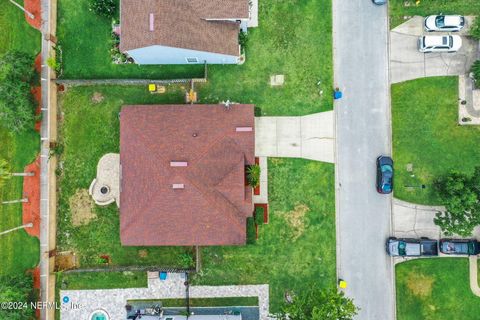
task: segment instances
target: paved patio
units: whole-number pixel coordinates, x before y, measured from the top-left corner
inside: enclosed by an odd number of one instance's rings
[[[96,177],[92,182],[89,188],[89,193],[92,197],[97,205],[104,206],[116,202],[117,206],[120,207],[120,154],[108,153],[103,156],[99,161],[97,167],[97,173]]]
[[[425,32],[423,28],[423,17],[416,16],[390,31],[390,71],[391,83],[395,83],[424,77],[454,75],[462,75],[468,73],[473,63],[478,57],[479,41],[463,35],[468,34],[468,27],[471,23],[472,17],[467,17],[467,27],[460,32],[456,33],[451,33],[462,36],[462,47],[457,53],[428,53],[426,54],[418,52],[417,43],[418,38],[423,35],[434,35],[431,33]],[[435,35],[441,35],[445,33],[435,33]]]
[[[157,272],[155,277],[150,274],[148,280],[148,288],[115,289],[93,290],[60,290],[60,300],[62,301],[61,312],[61,320],[87,320],[89,315],[94,311],[99,309],[103,310],[109,315],[111,320],[122,320],[126,319],[126,313],[125,306],[128,300],[137,300],[148,299],[153,300],[179,298],[185,298],[185,279],[182,274],[176,273],[169,273],[167,280],[160,281]],[[190,287],[190,298],[241,297],[258,297],[259,301],[260,320],[269,320],[269,285],[239,285],[237,286],[194,286]]]
[[[259,117],[255,118],[255,152],[256,156],[269,157],[281,157],[302,158],[332,163],[334,162],[334,111],[329,111],[305,116],[295,117]]]

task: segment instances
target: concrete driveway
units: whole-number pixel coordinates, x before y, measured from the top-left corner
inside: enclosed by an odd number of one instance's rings
[[[458,33],[451,33],[462,36],[462,47],[457,53],[419,53],[417,46],[417,41],[420,36],[425,35],[441,35],[446,33],[428,33],[423,30],[423,17],[416,16],[394,29],[390,33],[390,70],[391,84],[423,77],[453,75],[461,75],[469,72],[471,66],[478,57],[479,42],[469,37],[463,36],[468,32],[468,28]],[[467,19],[467,26],[468,24],[471,19]]]
[[[332,163],[334,162],[334,115],[333,111],[329,111],[305,116],[295,117],[259,117],[255,118],[255,155],[261,157],[281,157],[302,158]]]
[[[428,237],[434,239],[440,239],[443,235],[440,228],[434,224],[434,219],[437,212],[446,210],[444,206],[432,206],[420,205],[407,202],[394,198],[392,212],[393,210],[393,222],[394,228],[393,232],[395,237],[408,237],[413,238]],[[480,225],[474,229],[472,236],[480,240]]]

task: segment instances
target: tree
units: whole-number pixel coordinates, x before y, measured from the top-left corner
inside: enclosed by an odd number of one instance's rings
[[[25,53],[17,51],[9,51],[0,58],[0,120],[6,128],[14,132],[20,132],[33,127],[35,118],[35,105],[31,91],[31,85],[35,72],[33,66],[33,57]]]
[[[338,292],[335,290],[322,290],[317,287],[313,287],[299,295],[294,297],[292,302],[283,306],[280,313],[276,316],[281,320],[351,320],[357,314],[359,309],[353,304],[353,300],[345,297],[344,292]]]
[[[474,38],[475,39],[480,40],[480,19],[477,17],[474,21],[470,29],[470,36]]]
[[[452,172],[448,175],[439,179],[435,183],[435,188],[438,192],[446,208],[446,212],[438,212],[434,220],[435,224],[438,225],[447,236],[451,236],[455,234],[466,237],[470,236],[476,226],[480,224],[480,205],[479,201],[480,197],[480,167],[476,167],[473,175],[469,176],[458,172]]]
[[[24,308],[14,308],[10,309],[6,308],[0,308],[0,319],[27,320],[35,319],[35,310],[30,307],[30,302],[34,300],[33,281],[32,276],[27,274],[23,275],[18,275],[0,276],[0,302],[25,302],[29,304]]]

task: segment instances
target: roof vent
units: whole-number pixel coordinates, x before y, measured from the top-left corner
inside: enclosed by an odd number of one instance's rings
[[[184,184],[172,184],[172,188],[175,189],[184,189]]]
[[[154,31],[154,14],[152,13],[150,13],[149,18],[149,29],[150,31]]]
[[[253,130],[253,128],[251,127],[236,127],[236,132],[252,132]]]
[[[188,162],[184,161],[171,161],[170,164],[171,167],[186,167],[188,166]]]

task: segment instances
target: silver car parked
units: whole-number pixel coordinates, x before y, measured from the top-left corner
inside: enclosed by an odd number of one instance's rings
[[[460,36],[456,35],[448,35],[444,36],[425,36],[419,37],[418,42],[418,47],[419,51],[423,53],[438,52],[457,52],[461,48],[462,44],[462,40]]]

